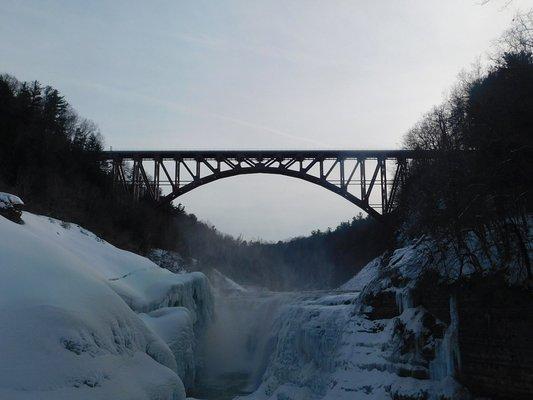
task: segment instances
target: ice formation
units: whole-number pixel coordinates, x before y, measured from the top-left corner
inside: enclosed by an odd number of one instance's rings
[[[18,225],[0,216],[0,338],[0,399],[147,399],[176,400],[186,398],[182,380],[188,383],[193,379],[194,362],[191,358],[194,345],[193,328],[200,332],[212,317],[213,306],[209,283],[204,275],[199,273],[177,275],[160,268],[146,258],[118,249],[78,226],[41,216],[23,213],[24,225]]]
[[[193,323],[190,312],[187,308],[181,307],[167,307],[152,311],[147,314],[140,314],[140,318],[144,321],[146,325],[154,331],[169,347],[173,354],[176,361],[176,370],[183,383],[186,388],[192,388],[194,384],[195,378],[196,363],[195,354],[196,339],[193,328]]]
[[[210,283],[203,273],[173,273],[138,255],[118,249],[78,226],[24,212],[24,226],[0,217],[0,347],[0,398],[19,399],[185,399],[185,390],[200,380],[224,375],[245,380],[240,399],[253,400],[449,399],[458,398],[461,389],[453,377],[460,360],[457,343],[457,313],[455,299],[450,299],[450,323],[447,327],[414,301],[412,294],[417,279],[428,263],[429,242],[424,239],[373,260],[359,274],[335,291],[292,293],[275,293],[241,286],[217,271],[211,273],[217,297],[216,310]],[[369,318],[381,306],[369,304],[368,299],[381,295],[393,303],[381,307],[394,307],[394,316]],[[162,252],[158,252],[160,259],[170,259]]]

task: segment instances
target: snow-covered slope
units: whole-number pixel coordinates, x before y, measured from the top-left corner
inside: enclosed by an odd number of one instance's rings
[[[72,256],[87,264],[87,267],[108,281],[114,291],[118,293],[131,308],[138,312],[149,312],[162,307],[182,306],[191,310],[194,324],[204,325],[211,317],[213,306],[213,302],[208,280],[202,273],[176,274],[161,268],[145,257],[117,248],[77,225],[65,223],[50,218],[24,213],[24,219],[26,223],[25,228],[49,243],[61,247]]]
[[[18,225],[0,216],[0,365],[0,399],[182,399],[185,395],[183,385],[178,373],[185,379],[190,379],[192,341],[190,337],[193,323],[199,331],[211,317],[213,305],[208,280],[200,273],[177,275],[160,268],[146,258],[116,248],[78,226],[24,212],[24,225]],[[141,319],[135,311],[150,313]],[[176,344],[176,335],[187,340]],[[175,308],[156,310],[160,308],[182,306],[188,309]]]

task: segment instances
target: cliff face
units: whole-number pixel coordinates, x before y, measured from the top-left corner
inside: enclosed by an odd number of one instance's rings
[[[531,291],[518,287],[509,287],[500,280],[485,278],[475,279],[453,290],[457,293],[458,329],[458,345],[460,356],[460,364],[456,376],[461,383],[467,387],[474,396],[481,396],[493,399],[530,399],[533,392],[533,296]],[[448,304],[452,289],[441,285],[432,284],[427,280],[422,280],[415,291],[415,302],[421,305],[438,318],[448,323],[450,319]]]
[[[530,290],[506,287],[500,283],[488,280],[474,283],[461,288],[458,295],[459,327],[458,336],[461,359],[461,367],[457,377],[474,395],[498,399],[531,399],[533,394],[533,296]]]
[[[382,257],[378,275],[363,291],[361,298],[361,311],[371,320],[396,317],[410,307],[422,307],[430,315],[448,326],[446,336],[433,335],[440,343],[434,355],[430,354],[429,378],[434,379],[450,374],[466,388],[474,398],[503,399],[531,399],[533,392],[533,292],[523,284],[511,286],[503,274],[486,273],[482,275],[471,275],[452,285],[446,284],[442,272],[427,259],[428,242],[397,250],[392,255]],[[456,330],[449,329],[456,320]]]

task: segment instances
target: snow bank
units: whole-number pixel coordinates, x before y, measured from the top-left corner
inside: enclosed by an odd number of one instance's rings
[[[185,399],[183,384],[177,374],[177,364],[169,347],[151,330],[140,319],[114,291],[107,278],[128,274],[135,275],[133,271],[155,269],[146,259],[114,248],[79,227],[25,213],[25,225],[19,225],[0,217],[0,342],[0,399]],[[138,281],[135,298],[155,305],[157,296],[164,297],[175,283],[171,279],[164,292],[163,287],[142,290]]]

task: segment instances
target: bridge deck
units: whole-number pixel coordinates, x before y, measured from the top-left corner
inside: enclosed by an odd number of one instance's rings
[[[431,152],[414,150],[337,150],[329,149],[327,150],[112,150],[103,152],[103,159],[133,159],[137,158],[146,159],[166,159],[170,160],[174,159],[219,158],[267,158],[271,157],[294,158],[335,158],[339,157],[346,158],[370,159],[385,158],[406,159],[425,158],[429,156]]]

